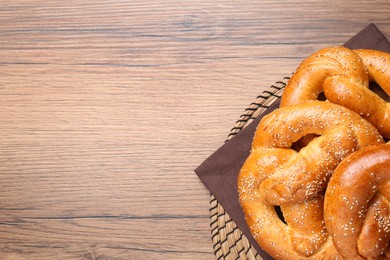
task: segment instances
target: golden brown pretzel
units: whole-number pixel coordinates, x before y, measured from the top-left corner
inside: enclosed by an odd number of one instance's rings
[[[340,77],[336,77],[332,79],[328,78],[324,84],[324,93],[329,101],[345,106],[360,114],[378,128],[382,135],[388,138],[390,137],[390,104],[386,102],[379,96],[353,78]],[[363,49],[354,51],[360,56],[368,71],[369,79],[377,83],[389,96],[390,92],[390,54],[374,50],[366,50]]]
[[[354,112],[344,107],[327,102],[313,101],[278,109],[263,118],[257,128],[252,145],[251,153],[241,169],[238,179],[238,187],[240,202],[249,228],[253,236],[263,249],[275,258],[286,259],[333,259],[338,255],[325,229],[322,208],[324,190],[330,175],[342,159],[354,151],[363,147],[380,144],[383,140],[378,131],[369,123]],[[298,152],[291,149],[292,144],[303,136],[312,133],[321,135]],[[287,225],[279,218],[274,205],[280,205]]]
[[[288,84],[282,97],[281,106],[294,104],[316,99],[321,92],[324,92],[326,98],[331,102],[342,105],[358,113],[376,126],[382,135],[387,138],[390,138],[390,104],[386,102],[380,97],[369,89],[368,80],[375,81],[388,94],[390,94],[390,54],[381,51],[361,49],[353,51],[341,46],[328,48],[318,51],[302,62]]]
[[[295,141],[308,134],[324,135],[332,132],[326,132],[329,130],[340,129],[340,126],[345,126],[351,129],[357,137],[357,149],[367,146],[383,143],[383,139],[375,128],[368,122],[352,111],[344,107],[327,102],[316,101],[312,101],[296,105],[282,108],[266,116],[259,125],[255,134],[252,147],[267,147],[290,148]],[[267,188],[267,201],[277,204],[285,202],[299,202],[309,197],[311,191],[315,194],[325,186],[325,180],[332,171],[333,163],[340,158],[334,158],[326,160],[320,164],[318,159],[332,155],[322,150],[312,150],[313,145],[308,147],[299,153],[289,170],[281,170],[279,174],[271,177],[266,180],[265,184]],[[326,138],[322,137],[316,142],[322,142],[321,145],[330,149],[336,144],[331,142],[327,144]],[[317,173],[321,168],[325,170],[326,176],[322,175],[319,177]],[[338,150],[336,155],[342,157],[343,150]],[[308,183],[313,183],[313,178],[317,178],[316,183],[308,187]],[[315,155],[314,159],[310,154]],[[314,161],[309,161],[311,157]],[[292,174],[294,169],[296,173]],[[299,181],[292,181],[296,179]]]
[[[315,199],[311,202],[299,204],[294,210],[294,205],[286,207],[291,214],[287,213],[285,217],[289,224],[285,225],[280,219],[273,205],[267,203],[262,189],[258,189],[261,183],[268,175],[276,170],[281,165],[285,164],[292,155],[296,154],[295,150],[280,148],[259,148],[252,151],[249,157],[245,162],[238,179],[238,184],[240,203],[245,215],[246,221],[251,233],[263,250],[275,258],[284,259],[304,259],[305,255],[310,257],[315,253],[316,257],[322,255],[332,256],[328,259],[334,258],[337,254],[327,233],[323,232],[324,228],[324,224],[322,214],[322,207],[319,207],[320,212],[316,212]],[[307,234],[302,235],[299,224],[305,222],[311,225],[303,225]],[[307,218],[313,215],[321,216],[308,221],[301,218]],[[313,237],[317,238],[315,243],[308,243]],[[311,212],[312,213],[299,215],[299,212]],[[296,240],[288,239],[290,235]],[[320,253],[316,250],[321,247]],[[299,219],[299,221],[294,221],[294,219]]]
[[[341,76],[349,78],[353,78],[364,86],[368,87],[369,81],[367,72],[360,56],[348,48],[341,46],[336,46],[334,47],[325,48],[314,53],[307,58],[299,65],[294,74],[289,81],[284,91],[281,101],[281,106],[284,106],[296,104],[304,102],[308,100],[316,100],[319,94],[323,92],[323,86],[325,81],[330,77],[337,76]]]
[[[377,259],[384,254],[389,245],[390,233],[390,145],[377,145],[379,146],[369,147],[354,153],[346,158],[336,169],[329,183],[325,196],[325,221],[327,229],[332,236],[334,244],[340,254],[346,259]]]

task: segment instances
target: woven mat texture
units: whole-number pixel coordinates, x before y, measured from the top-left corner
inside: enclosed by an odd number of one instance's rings
[[[261,257],[253,247],[224,209],[218,202],[215,197],[211,194],[210,205],[210,220],[211,234],[214,252],[217,259],[252,259],[261,260]],[[272,85],[265,91],[258,96],[253,103],[250,104],[236,122],[228,135],[226,143],[257,117],[269,108],[272,104],[280,99],[289,77],[285,77],[282,81],[279,81]]]

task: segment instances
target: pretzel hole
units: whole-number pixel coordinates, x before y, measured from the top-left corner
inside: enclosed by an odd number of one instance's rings
[[[319,136],[319,135],[314,134],[310,134],[305,136],[304,136],[295,142],[293,142],[291,148],[296,151],[298,152],[303,148],[307,146],[313,139]]]
[[[370,82],[369,86],[370,90],[374,92],[375,93],[386,102],[390,102],[390,97],[378,84],[374,82]],[[389,138],[384,138],[385,140],[385,142],[389,142],[390,140]]]
[[[374,82],[370,82],[369,86],[370,90],[371,90],[384,100],[384,101],[389,102],[390,102],[390,97],[378,84]]]
[[[282,222],[286,224],[287,224],[287,223],[283,215],[283,211],[282,213],[280,206],[274,206],[275,210],[277,214],[277,215]]]
[[[322,92],[318,95],[317,99],[320,101],[325,101],[326,100],[326,96],[325,96],[324,92]]]

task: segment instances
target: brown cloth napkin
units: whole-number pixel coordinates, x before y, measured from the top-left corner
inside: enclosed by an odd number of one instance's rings
[[[260,116],[246,127],[233,138],[222,146],[203,162],[195,171],[198,176],[205,185],[227,212],[240,229],[245,235],[263,258],[264,259],[272,259],[269,255],[264,252],[258,245],[250,233],[240,206],[238,201],[237,182],[237,176],[246,158],[248,157],[254,133],[259,122],[263,116],[271,112],[280,106],[278,101],[268,109]],[[381,51],[390,52],[390,43],[374,24],[370,24],[343,45],[352,49],[363,48],[381,50]]]

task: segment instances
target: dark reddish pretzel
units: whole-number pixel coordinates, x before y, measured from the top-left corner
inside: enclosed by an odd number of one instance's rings
[[[385,138],[390,138],[390,105],[368,88],[369,84],[369,80],[374,81],[388,94],[390,94],[390,54],[383,52],[372,50],[364,50],[364,49],[353,51],[344,47],[338,46],[323,49],[315,53],[302,62],[287,85],[281,100],[281,106],[285,106],[299,103],[309,100],[315,100],[321,92],[324,92],[326,98],[331,102],[345,106],[358,113],[372,123],[380,132]]]
[[[389,250],[390,228],[390,145],[380,145],[361,150],[349,156],[338,166],[330,180],[325,197],[325,220],[327,229],[332,236],[334,244],[340,254],[346,259],[377,259],[381,257],[385,258],[385,253],[390,258]]]
[[[263,118],[257,128],[252,145],[251,153],[241,169],[238,179],[238,188],[240,201],[247,223],[252,234],[261,247],[273,257],[283,259],[334,259],[338,254],[333,245],[324,225],[322,206],[324,189],[331,174],[341,160],[354,151],[363,147],[381,144],[383,140],[378,131],[369,123],[351,110],[338,105],[327,102],[314,101],[278,109]],[[292,144],[303,136],[314,133],[321,136],[312,141],[298,152],[290,148]],[[285,217],[286,224],[280,220],[274,206],[279,205]]]

